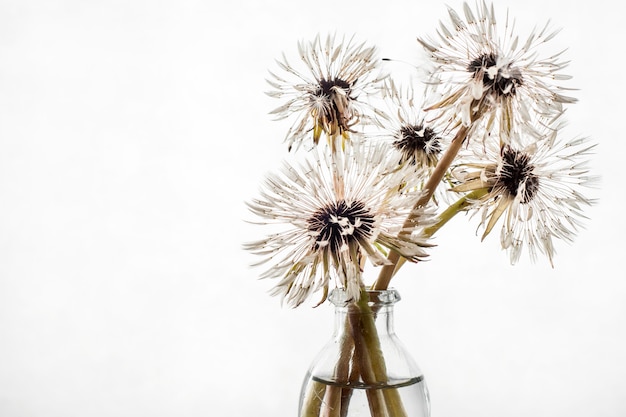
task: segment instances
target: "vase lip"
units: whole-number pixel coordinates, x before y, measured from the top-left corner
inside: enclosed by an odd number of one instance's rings
[[[399,292],[394,287],[382,290],[373,290],[367,289],[360,294],[365,294],[369,297],[368,304],[373,305],[392,305],[401,300]],[[342,288],[334,288],[331,292],[328,298],[332,304],[338,307],[346,306],[358,300],[348,298],[348,294],[346,290]]]

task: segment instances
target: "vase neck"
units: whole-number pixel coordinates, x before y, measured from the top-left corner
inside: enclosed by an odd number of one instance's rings
[[[346,318],[349,321],[363,315],[373,316],[375,325],[379,336],[381,336],[393,334],[393,318],[394,306],[400,299],[399,293],[394,289],[387,290],[362,290],[360,300],[347,300],[345,291],[339,290],[334,290],[328,298],[335,307],[336,324],[335,325],[335,333],[340,334],[346,331]]]

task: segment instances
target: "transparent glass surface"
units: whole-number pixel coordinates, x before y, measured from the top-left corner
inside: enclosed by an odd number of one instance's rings
[[[393,305],[401,299],[396,289],[381,291],[366,291],[358,303],[346,300],[344,291],[334,289],[329,298],[335,307],[335,319],[333,335],[314,360],[305,376],[301,391],[299,417],[350,417],[359,416],[382,417],[430,417],[430,405],[427,387],[423,374],[407,350],[395,334],[393,326]]]

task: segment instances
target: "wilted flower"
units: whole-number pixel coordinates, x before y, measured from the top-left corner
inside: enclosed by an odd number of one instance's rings
[[[573,98],[563,95],[564,88],[551,84],[556,80],[565,80],[572,77],[558,73],[568,64],[560,60],[561,52],[541,58],[537,49],[556,35],[559,31],[549,31],[547,23],[542,30],[532,32],[522,44],[513,32],[514,24],[506,18],[503,34],[499,32],[493,7],[481,0],[474,13],[466,2],[463,6],[464,20],[452,8],[448,10],[451,24],[448,28],[442,21],[437,39],[418,38],[419,43],[423,46],[436,66],[432,74],[435,85],[441,88],[441,98],[427,108],[441,110],[441,116],[454,124],[461,123],[466,126],[480,127],[487,136],[494,132],[494,136],[505,143],[509,141],[513,129],[521,124],[533,124],[536,118],[552,119],[563,111],[563,104],[576,102]]]
[[[384,129],[386,141],[398,152],[401,164],[411,164],[417,169],[422,169],[429,171],[436,166],[441,153],[447,145],[441,126],[435,122],[425,120],[425,115],[421,108],[421,101],[416,101],[414,89],[410,86],[403,90],[397,87],[393,81],[390,79],[385,81],[385,88],[383,97],[387,101],[390,115],[386,121]]]
[[[589,206],[594,202],[582,194],[583,188],[593,186],[597,178],[589,174],[588,157],[595,145],[590,145],[587,138],[579,138],[565,142],[553,138],[533,143],[524,148],[508,145],[488,144],[484,147],[474,147],[481,153],[467,159],[456,169],[461,181],[453,190],[462,192],[484,190],[484,195],[473,202],[471,209],[481,213],[481,225],[484,229],[483,240],[502,217],[501,244],[509,253],[511,264],[517,263],[524,245],[528,249],[531,259],[535,260],[538,251],[547,256],[552,265],[555,252],[553,238],[571,241],[582,226],[583,206]]]
[[[272,293],[283,296],[291,306],[298,306],[311,294],[322,288],[326,294],[331,280],[335,286],[346,289],[351,297],[358,299],[362,284],[361,275],[364,260],[369,259],[375,266],[387,263],[382,247],[396,252],[414,262],[427,256],[423,248],[431,246],[419,233],[431,223],[431,213],[424,209],[417,217],[419,223],[403,224],[420,194],[410,187],[410,181],[416,181],[415,176],[407,177],[383,146],[366,146],[354,144],[341,153],[332,155],[326,148],[321,157],[315,150],[311,153],[315,158],[309,159],[298,168],[286,164],[278,175],[268,176],[261,198],[248,203],[251,211],[269,223],[280,225],[282,230],[266,238],[246,245],[247,249],[266,258],[261,263],[272,261],[273,265],[261,277],[281,278]]]
[[[277,61],[280,68],[285,72],[285,76],[270,72],[271,76],[268,82],[274,89],[267,94],[287,101],[271,112],[280,120],[293,116],[297,119],[287,132],[286,139],[289,149],[303,141],[309,134],[316,145],[323,134],[327,135],[330,143],[334,146],[337,138],[346,140],[355,125],[375,121],[377,111],[367,103],[366,95],[378,92],[385,77],[379,73],[374,73],[380,61],[376,57],[376,48],[354,43],[353,38],[336,40],[334,36],[329,36],[323,42],[318,35],[311,43],[298,42],[299,56],[306,69],[300,71],[290,64],[283,54],[283,61]]]

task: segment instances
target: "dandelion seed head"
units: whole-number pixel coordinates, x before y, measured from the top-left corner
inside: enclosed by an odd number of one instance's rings
[[[331,286],[345,289],[357,300],[362,282],[362,268],[367,259],[375,266],[385,265],[387,251],[395,251],[410,261],[422,260],[428,256],[425,249],[432,246],[423,230],[432,224],[434,213],[425,206],[415,217],[420,221],[410,225],[404,225],[407,216],[414,211],[414,205],[422,194],[415,184],[422,180],[410,166],[399,167],[396,157],[381,143],[371,144],[356,142],[343,152],[335,153],[328,148],[314,148],[301,165],[285,165],[280,174],[269,176],[263,186],[260,198],[248,203],[252,213],[280,229],[267,237],[248,244],[245,248],[265,259],[259,264],[272,264],[260,276],[279,280],[271,293],[282,296],[291,306],[298,306],[310,295],[319,290],[326,292]]]
[[[566,141],[554,133],[555,126],[546,126],[539,140],[525,146],[526,139],[513,138],[512,144],[501,144],[486,141],[485,146],[468,147],[467,152],[460,155],[460,175],[454,175],[458,183],[453,189],[458,192],[484,191],[483,195],[472,202],[469,212],[480,213],[480,227],[484,229],[483,239],[492,232],[497,224],[501,224],[500,241],[502,246],[508,253],[512,264],[517,263],[524,248],[534,262],[538,253],[544,254],[552,265],[556,251],[554,241],[558,239],[570,243],[583,226],[584,215],[583,208],[593,204],[594,200],[584,195],[585,191],[595,186],[598,178],[588,171],[588,159],[594,146],[589,144],[589,138],[577,138]],[[533,129],[538,132],[542,129],[536,125]]]
[[[277,63],[283,73],[271,72],[268,82],[273,89],[266,94],[282,100],[283,104],[272,111],[277,120],[289,118],[295,119],[285,138],[289,149],[296,149],[304,142],[311,139],[317,145],[321,137],[326,136],[332,145],[338,137],[344,141],[350,140],[350,136],[358,134],[354,126],[363,126],[378,122],[377,112],[367,99],[369,96],[379,94],[385,75],[377,70],[380,62],[376,57],[377,49],[362,43],[355,43],[353,38],[339,37],[330,34],[324,39],[318,35],[312,42],[298,42],[300,66],[292,65],[285,56]]]
[[[426,172],[433,170],[448,142],[442,133],[444,129],[438,121],[426,120],[426,116],[421,107],[423,103],[417,96],[412,82],[402,87],[397,86],[392,79],[387,79],[385,83],[383,98],[385,109],[384,114],[389,114],[377,138],[387,144],[398,153],[399,163],[412,165],[414,169]],[[371,137],[376,138],[376,134]]]
[[[562,53],[542,53],[541,48],[559,32],[549,30],[548,25],[539,30],[532,31],[525,42],[519,42],[519,37],[515,32],[515,22],[506,15],[504,21],[497,20],[493,6],[479,0],[473,10],[467,3],[463,4],[463,15],[449,9],[450,23],[442,22],[435,38],[417,38],[432,64],[430,84],[432,91],[432,98],[425,108],[436,113],[434,117],[440,118],[454,126],[460,123],[475,130],[482,130],[488,134],[482,136],[470,135],[474,139],[491,140],[508,143],[520,126],[532,124],[536,120],[550,120],[562,113],[564,105],[577,101],[563,93],[572,89],[559,84],[570,77],[560,72],[567,66],[567,62],[562,60]]]

